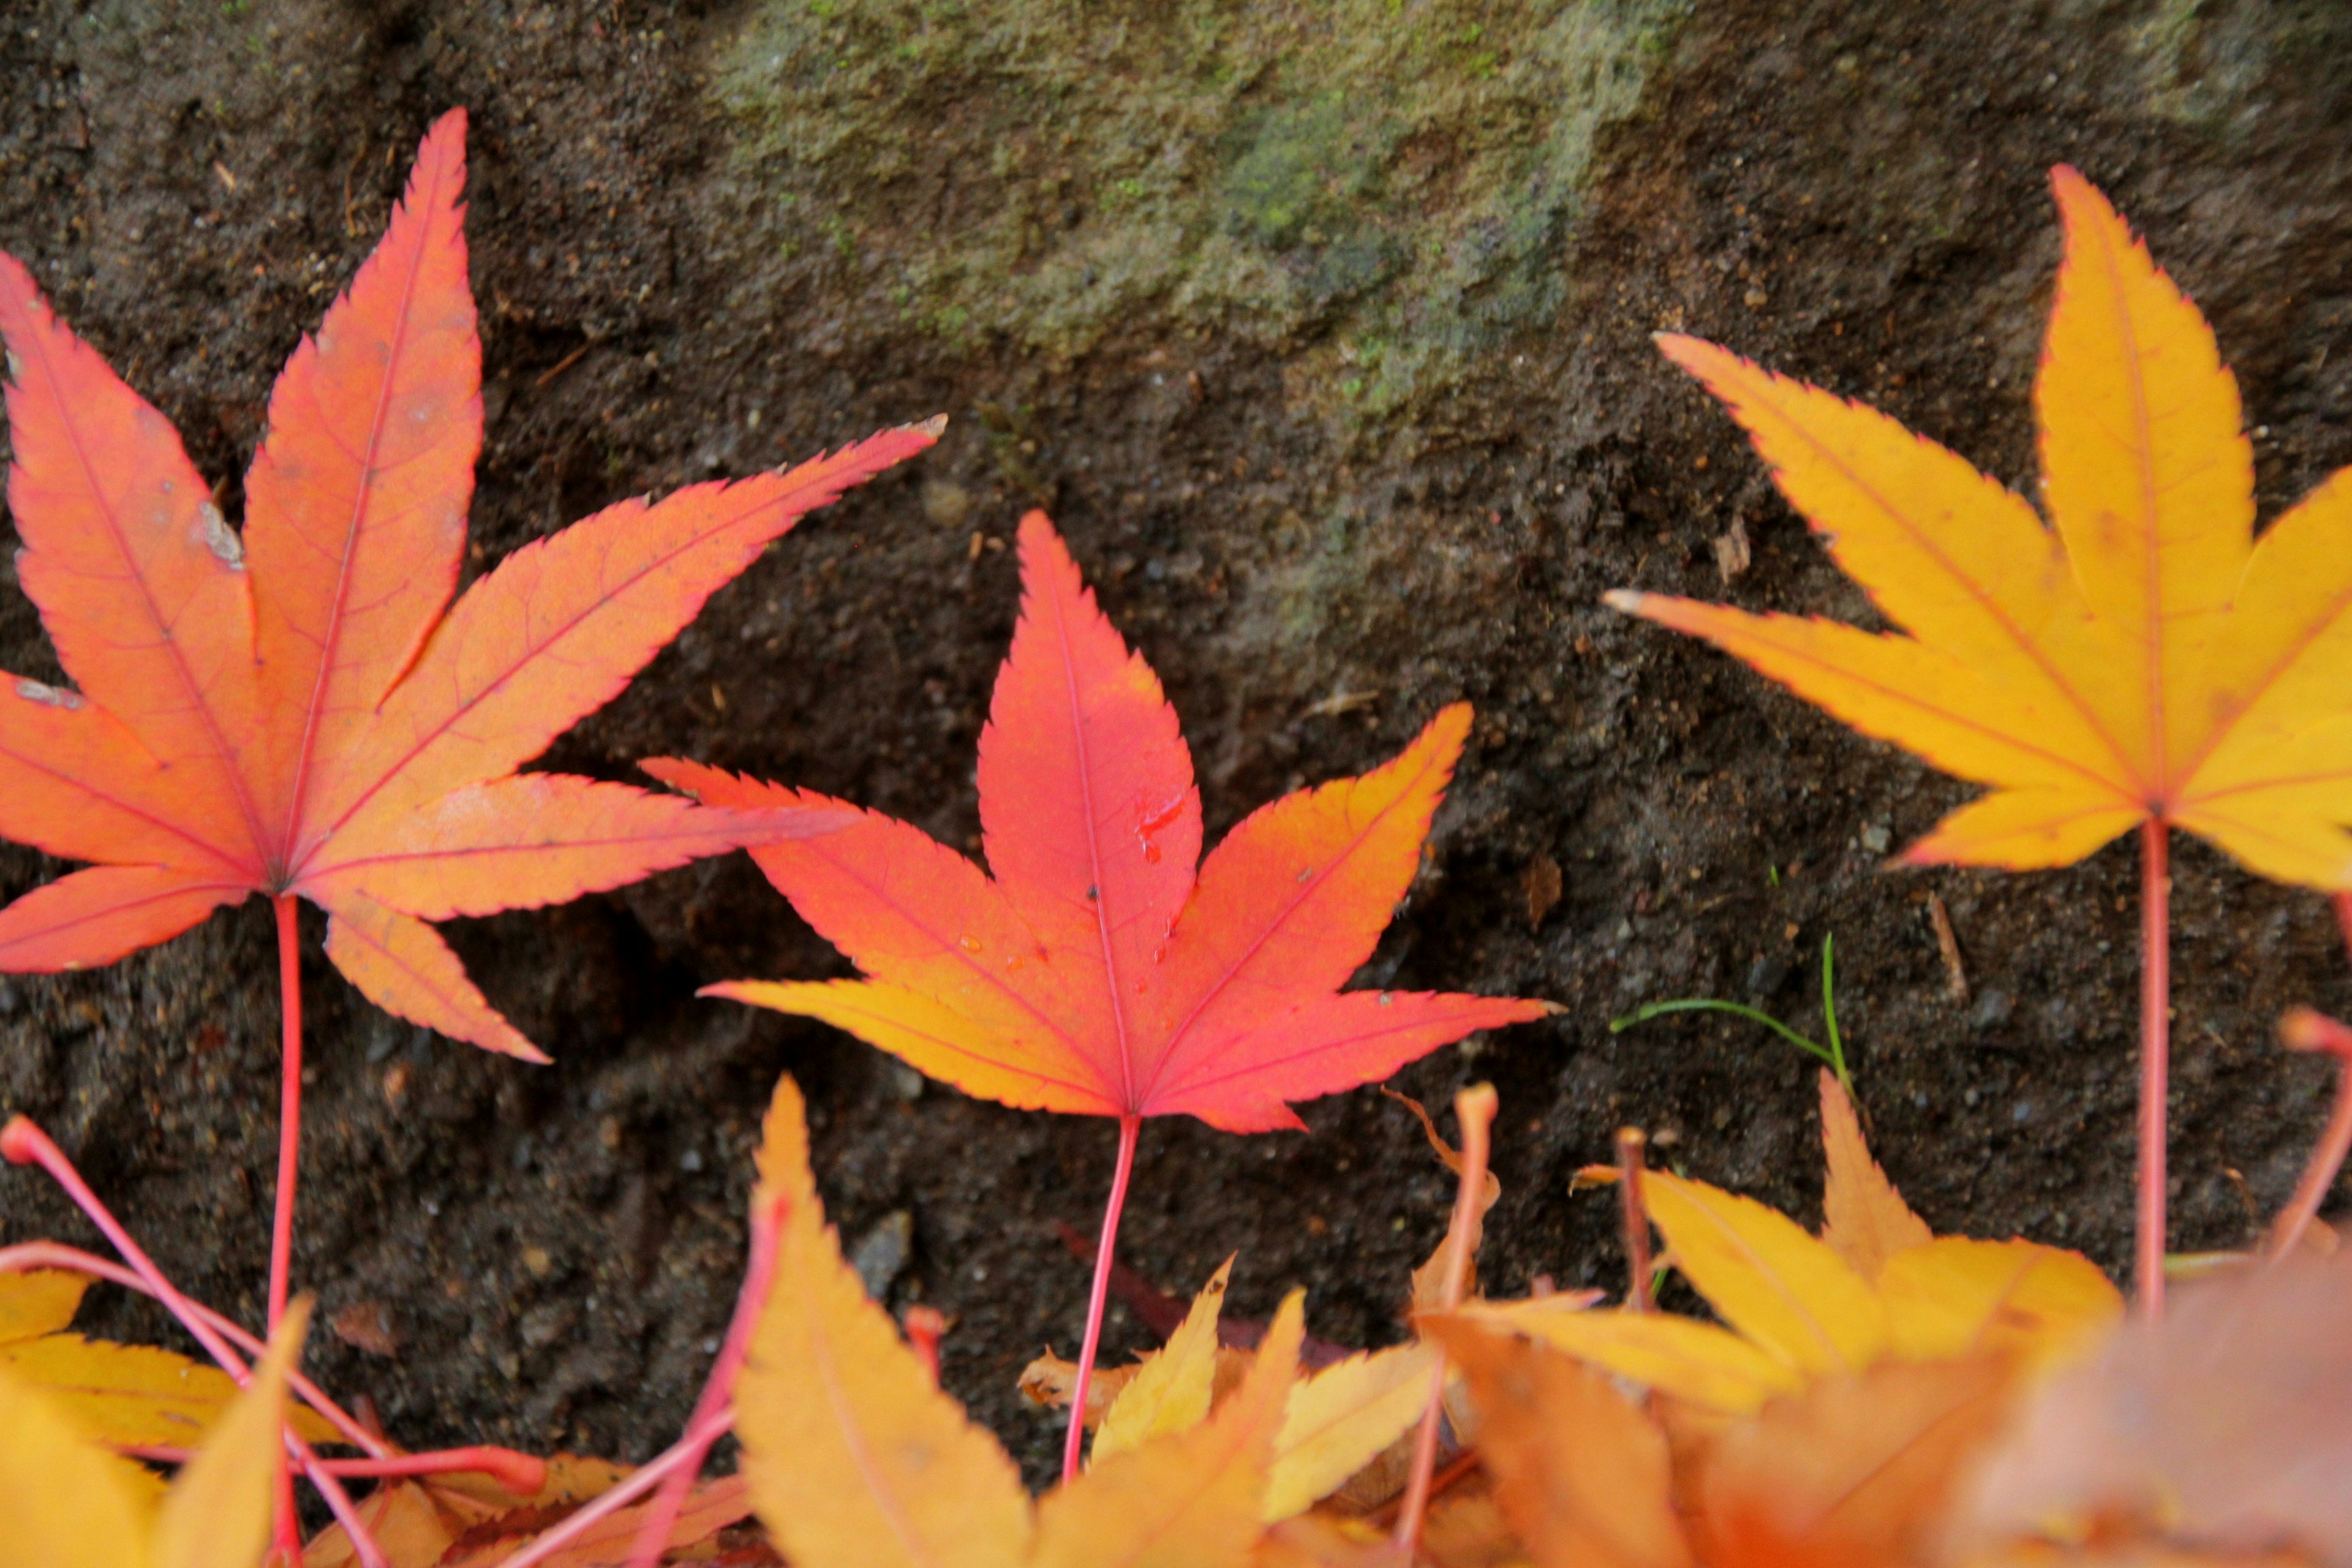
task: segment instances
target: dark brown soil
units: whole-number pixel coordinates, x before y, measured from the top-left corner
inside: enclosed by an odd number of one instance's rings
[[[1611,1037],[1608,1018],[1666,994],[1738,995],[1815,1028],[1809,965],[1835,935],[1843,1023],[1885,1164],[1937,1228],[2058,1240],[2120,1268],[2130,1226],[2137,870],[2128,844],[2058,874],[1886,874],[1878,863],[1969,791],[1822,718],[1724,658],[1600,607],[1615,584],[1724,594],[1714,542],[1742,530],[1754,556],[1727,595],[1750,605],[1865,615],[1716,408],[1654,355],[1647,333],[1681,327],[1885,407],[2023,489],[2033,480],[2027,391],[2056,253],[2044,172],[2067,160],[2109,190],[2214,321],[2255,426],[2265,517],[2352,457],[2352,89],[2340,68],[2352,26],[2328,0],[1610,3],[1647,28],[1578,184],[1517,238],[1520,271],[1392,317],[1389,378],[1359,388],[1371,315],[1404,295],[1418,224],[1475,210],[1448,179],[1486,153],[1457,126],[1355,147],[1346,181],[1307,158],[1316,219],[1228,226],[1303,290],[1278,312],[1136,286],[1068,331],[1034,301],[1000,323],[927,276],[1024,184],[988,151],[1034,120],[1087,172],[1089,98],[1034,103],[991,53],[834,102],[806,82],[772,86],[795,109],[893,116],[821,160],[767,144],[743,38],[798,23],[772,5],[13,0],[0,14],[0,246],[29,261],[69,321],[179,424],[232,515],[275,370],[375,239],[423,125],[451,104],[474,111],[471,245],[487,352],[488,437],[473,528],[484,561],[619,497],[776,462],[886,424],[945,410],[955,422],[935,454],[806,523],[550,762],[617,778],[642,754],[679,752],[845,794],[961,842],[975,830],[972,749],[1016,603],[1008,533],[1022,507],[1049,501],[1115,617],[1166,678],[1200,763],[1213,834],[1282,789],[1371,764],[1457,695],[1482,714],[1425,878],[1364,980],[1550,996],[1561,1017],[1438,1054],[1398,1079],[1432,1103],[1476,1077],[1503,1093],[1489,1286],[1618,1281],[1612,1206],[1568,1189],[1621,1122],[1651,1128],[1678,1167],[1806,1213],[1819,1199],[1811,1066],[1751,1026],[1685,1019]],[[740,857],[568,907],[466,924],[452,935],[490,997],[557,1058],[537,1071],[430,1037],[362,1004],[305,941],[311,1080],[298,1279],[332,1311],[378,1301],[400,1342],[388,1359],[321,1338],[314,1366],[415,1444],[472,1437],[646,1457],[683,1418],[734,1295],[751,1140],[780,1069],[809,1089],[823,1188],[848,1239],[909,1216],[912,1249],[890,1292],[953,1313],[945,1376],[1038,1474],[1053,1429],[1012,1391],[1031,1354],[1076,1342],[1085,1277],[1054,1227],[1095,1223],[1112,1131],[913,1089],[885,1058],[825,1029],[693,997],[711,979],[843,972]],[[278,1004],[268,918],[257,902],[108,971],[0,984],[0,1103],[48,1125],[186,1288],[250,1319],[259,1303],[273,1155]],[[1357,1343],[1390,1337],[1405,1272],[1440,1233],[1448,1188],[1404,1113],[1368,1089],[1306,1108],[1313,1134],[1241,1140],[1172,1122],[1149,1128],[1122,1250],[1145,1275],[1188,1289],[1236,1249],[1235,1311],[1260,1312],[1300,1282],[1317,1333]],[[2176,861],[2175,1246],[2238,1245],[2293,1184],[2326,1086],[2271,1043],[2285,1005],[2352,1006],[2352,978],[2325,905],[2183,843]],[[1505,82],[1573,6],[1408,3],[1399,22],[1465,39],[1464,80]],[[1035,10],[1118,90],[1153,5]],[[90,1236],[42,1180],[0,1175],[0,1237]],[[33,677],[58,673],[27,603],[0,593],[0,661]],[[1927,896],[1949,905],[1973,995],[1948,999]],[[1234,159],[1230,118],[1168,145],[1181,204],[1191,157]],[[845,52],[917,16],[866,4],[830,36]],[[1074,192],[1060,221],[1090,234],[1125,185]],[[1525,879],[1549,857],[1565,893],[1531,926]],[[60,868],[7,849],[0,890],[20,893]],[[1361,274],[1318,226],[1376,238]],[[149,1315],[111,1308],[101,1330],[160,1335]],[[1278,58],[1232,111],[1282,91]]]

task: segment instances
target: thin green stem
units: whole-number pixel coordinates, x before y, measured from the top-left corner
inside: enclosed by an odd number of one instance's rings
[[[1829,1067],[1851,1098],[1859,1103],[1835,1016],[1833,937],[1824,937],[1822,962],[1822,1012],[1829,1043],[1826,1047],[1792,1029],[1771,1016],[1749,1005],[1712,998],[1683,998],[1646,1004],[1631,1014],[1610,1021],[1612,1035],[1663,1016],[1693,1012],[1712,1012],[1728,1015],[1761,1026]]]
[[[1850,1099],[1857,1099],[1845,1060],[1842,1039],[1835,1014],[1834,993],[1833,933],[1824,935],[1821,964],[1822,1009],[1828,1042],[1827,1060]]]

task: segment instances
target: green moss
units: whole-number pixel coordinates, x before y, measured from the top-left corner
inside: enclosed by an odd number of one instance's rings
[[[2352,45],[2352,15],[2339,0],[2154,0],[2127,37],[2140,63],[2147,106],[2158,115],[2221,139],[2249,132],[2280,72],[2310,79],[2296,96],[2304,96],[2338,71],[2345,49]]]
[[[1576,221],[1600,132],[1630,113],[1692,0],[1328,0],[1294,5],[1220,0],[763,0],[726,52],[715,87],[738,128],[747,169],[796,251],[883,274],[871,280],[910,321],[957,342],[990,337],[1064,360],[1089,352],[1115,329],[1227,334],[1334,355],[1324,382],[1355,411],[1378,414],[1447,384],[1507,333],[1546,321],[1563,296],[1562,244]]]

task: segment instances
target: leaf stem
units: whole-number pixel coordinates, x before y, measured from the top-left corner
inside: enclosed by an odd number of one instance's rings
[[[250,1367],[231,1347],[223,1334],[236,1331],[240,1339],[252,1340],[180,1292],[89,1187],[70,1161],[37,1124],[19,1113],[0,1127],[0,1156],[13,1163],[38,1163],[91,1220],[131,1268],[128,1282],[160,1301],[240,1387],[250,1380]],[[345,1524],[365,1568],[384,1568],[381,1553],[358,1521],[340,1483],[326,1471],[302,1437],[284,1426],[278,1464],[283,1477],[285,1448],[291,1447],[310,1479]],[[299,1557],[299,1530],[288,1511],[291,1503],[289,1477],[280,1488],[278,1548]],[[54,1243],[6,1248],[0,1257],[13,1260],[38,1247],[59,1255],[75,1251]],[[119,1279],[111,1265],[92,1256],[93,1272]],[[289,1529],[296,1531],[290,1542],[281,1537]]]
[[[1630,1277],[1626,1303],[1631,1310],[1645,1313],[1654,1310],[1648,1220],[1643,1186],[1646,1139],[1643,1130],[1627,1125],[1616,1133],[1622,1221]]]
[[[2338,1079],[2329,1120],[2293,1196],[2274,1220],[2265,1248],[2272,1267],[2294,1251],[2322,1206],[2352,1148],[2352,1027],[2306,1008],[2295,1008],[2281,1020],[2280,1037],[2288,1047],[2335,1056]]]
[[[1124,1206],[1139,1138],[1140,1116],[1126,1115],[1119,1120],[1119,1140],[1112,1184],[1097,1247],[1086,1323],[1075,1382],[1070,1420],[1065,1442],[1064,1479],[1066,1484],[1078,1478],[1082,1465],[1088,1388],[1099,1342],[1119,1218]]]
[[[507,1491],[529,1498],[546,1486],[547,1462],[514,1450],[494,1447],[472,1447],[394,1456],[390,1458],[329,1458],[317,1461],[323,1473],[339,1478],[381,1479],[455,1474],[483,1475]],[[116,1452],[140,1459],[176,1464],[188,1462],[195,1450],[172,1445],[110,1445]]]
[[[301,997],[295,897],[288,893],[272,897],[278,941],[281,994],[281,1115],[268,1302],[268,1331],[274,1334],[286,1308],[290,1288],[290,1258],[299,1152],[301,1094],[302,1037]]]
[[[1490,1129],[1499,1103],[1493,1086],[1482,1083],[1458,1090],[1454,1103],[1462,1138],[1460,1180],[1448,1233],[1449,1243],[1441,1299],[1442,1310],[1451,1312],[1460,1306],[1472,1262],[1471,1235],[1486,1184],[1490,1147]],[[1434,1355],[1428,1397],[1417,1438],[1412,1467],[1392,1538],[1402,1562],[1410,1564],[1417,1555],[1433,1480],[1448,1367],[1442,1345]]]
[[[302,1026],[296,905],[292,895],[281,893],[272,897],[278,951],[281,995],[281,1090],[278,1153],[271,1236],[267,1326],[273,1336],[286,1310],[290,1283],[290,1258],[299,1154],[302,1058]],[[299,1528],[290,1473],[281,1449],[277,1458],[274,1533],[278,1560],[289,1564],[299,1562],[300,1552]]]
[[[751,1339],[767,1302],[779,1258],[781,1224],[789,1207],[789,1196],[781,1194],[753,1207],[746,1270],[729,1331],[680,1443],[698,1450],[690,1459],[682,1458],[664,1482],[634,1541],[628,1568],[651,1568],[672,1543],[669,1538],[709,1447],[727,1428],[709,1425],[716,1413],[731,1407],[732,1388],[749,1351]]]
[[[2141,825],[2142,865],[2142,1070],[2138,1122],[2138,1173],[2136,1280],[2139,1312],[2151,1322],[2162,1317],[2167,1225],[2167,1132],[2168,1081],[2168,824],[2153,817]]]
[[[147,1293],[162,1303],[223,1369],[242,1384],[249,1373],[246,1363],[159,1268],[95,1194],[64,1153],[35,1122],[19,1114],[0,1128],[0,1154],[13,1163],[38,1163],[92,1222],[140,1279]]]

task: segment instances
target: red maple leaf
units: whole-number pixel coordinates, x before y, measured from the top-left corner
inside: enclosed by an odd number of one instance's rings
[[[1303,1126],[1287,1103],[1369,1083],[1470,1032],[1531,1019],[1553,1010],[1544,1002],[1446,994],[1339,990],[1367,959],[1417,870],[1423,840],[1471,724],[1466,703],[1444,708],[1404,752],[1375,772],[1292,795],[1251,815],[1202,863],[1202,818],[1189,752],[1156,676],[1104,617],[1048,520],[1033,511],[1021,525],[1024,607],[980,744],[978,784],[990,874],[909,825],[869,812],[828,836],[753,847],[754,859],[809,923],[857,963],[866,979],[827,983],[731,982],[706,992],[827,1020],[969,1092],[1012,1105],[1118,1117],[1124,1131],[1111,1215],[1097,1257],[1097,1310],[1139,1119],[1181,1112],[1237,1132]],[[855,809],[830,798],[667,758],[645,764],[652,774],[708,802],[748,808]]]

